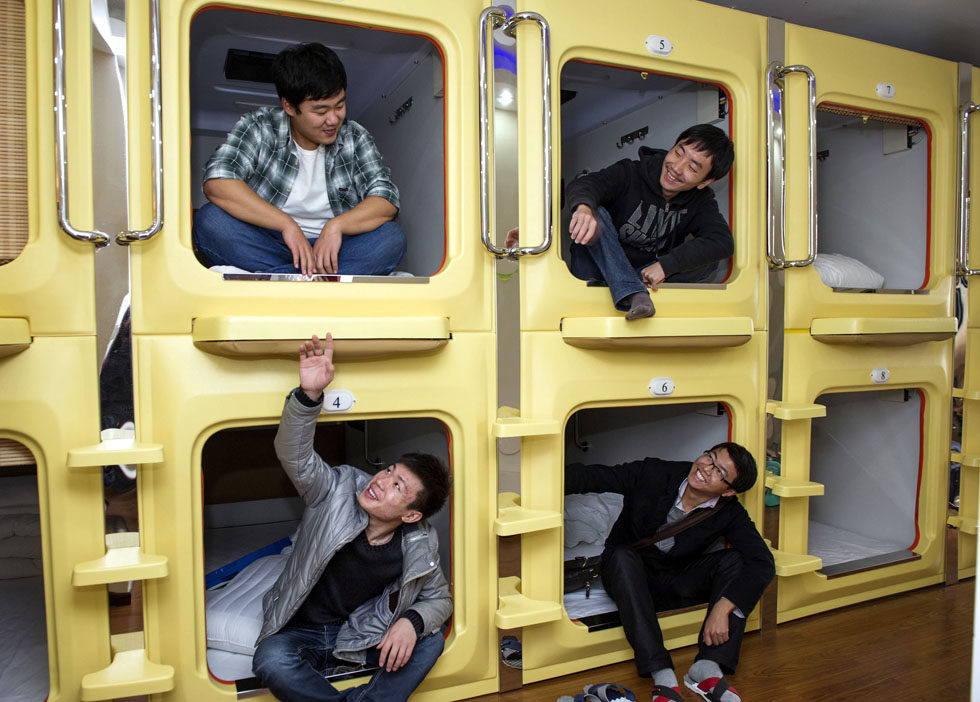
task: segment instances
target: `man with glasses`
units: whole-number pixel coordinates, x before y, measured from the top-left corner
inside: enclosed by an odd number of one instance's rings
[[[702,453],[693,463],[648,458],[614,466],[572,464],[565,468],[565,493],[613,492],[623,494],[623,508],[608,536],[602,556],[602,579],[605,590],[616,602],[628,641],[633,648],[639,675],[654,678],[653,702],[680,702],[682,698],[656,612],[708,603],[708,610],[699,637],[699,653],[684,679],[685,685],[705,699],[738,702],[742,699],[723,676],[735,673],[747,614],[755,607],[775,573],[772,554],[745,509],[734,496],[751,488],[757,479],[756,461],[744,447],[732,442],[723,442]]]

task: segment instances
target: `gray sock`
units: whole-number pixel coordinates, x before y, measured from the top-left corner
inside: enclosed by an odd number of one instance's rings
[[[706,659],[700,659],[695,661],[689,670],[686,677],[695,683],[699,683],[704,680],[710,678],[723,678],[723,673],[716,662]],[[741,702],[741,698],[734,692],[728,689],[721,697],[722,702]]]
[[[654,685],[660,685],[671,688],[678,687],[678,682],[675,674],[672,668],[665,668],[653,673],[653,679]]]
[[[649,317],[655,315],[655,309],[652,300],[647,292],[643,291],[632,294],[629,298],[631,307],[626,313],[625,318],[629,321],[636,319]]]

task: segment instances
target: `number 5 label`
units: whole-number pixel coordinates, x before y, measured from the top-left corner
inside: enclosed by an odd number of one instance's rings
[[[346,412],[350,410],[356,402],[356,400],[351,392],[347,390],[329,390],[324,393],[322,411],[329,413]]]
[[[645,41],[645,45],[648,51],[653,55],[667,57],[673,52],[673,46],[670,40],[666,37],[655,35],[649,35]]]

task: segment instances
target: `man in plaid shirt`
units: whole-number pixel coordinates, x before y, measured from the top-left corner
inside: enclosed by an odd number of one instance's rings
[[[228,265],[255,272],[282,273],[388,275],[405,254],[405,235],[393,220],[399,209],[399,194],[369,132],[357,123],[346,119],[346,71],[336,53],[319,43],[306,43],[286,48],[276,58],[271,69],[282,107],[265,107],[244,115],[205,166],[203,191],[209,201],[195,215],[193,233],[195,252],[205,266]]]

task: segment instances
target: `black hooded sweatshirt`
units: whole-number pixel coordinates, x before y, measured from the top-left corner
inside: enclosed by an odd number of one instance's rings
[[[678,193],[668,202],[664,197],[659,181],[666,150],[640,147],[639,160],[623,159],[604,169],[577,178],[566,187],[565,197],[573,213],[578,204],[585,204],[595,211],[600,205],[607,209],[618,232],[618,238],[632,264],[639,266],[659,261],[667,277],[679,272],[690,270],[732,256],[734,249],[734,240],[729,226],[720,213],[713,192],[707,187]]]

